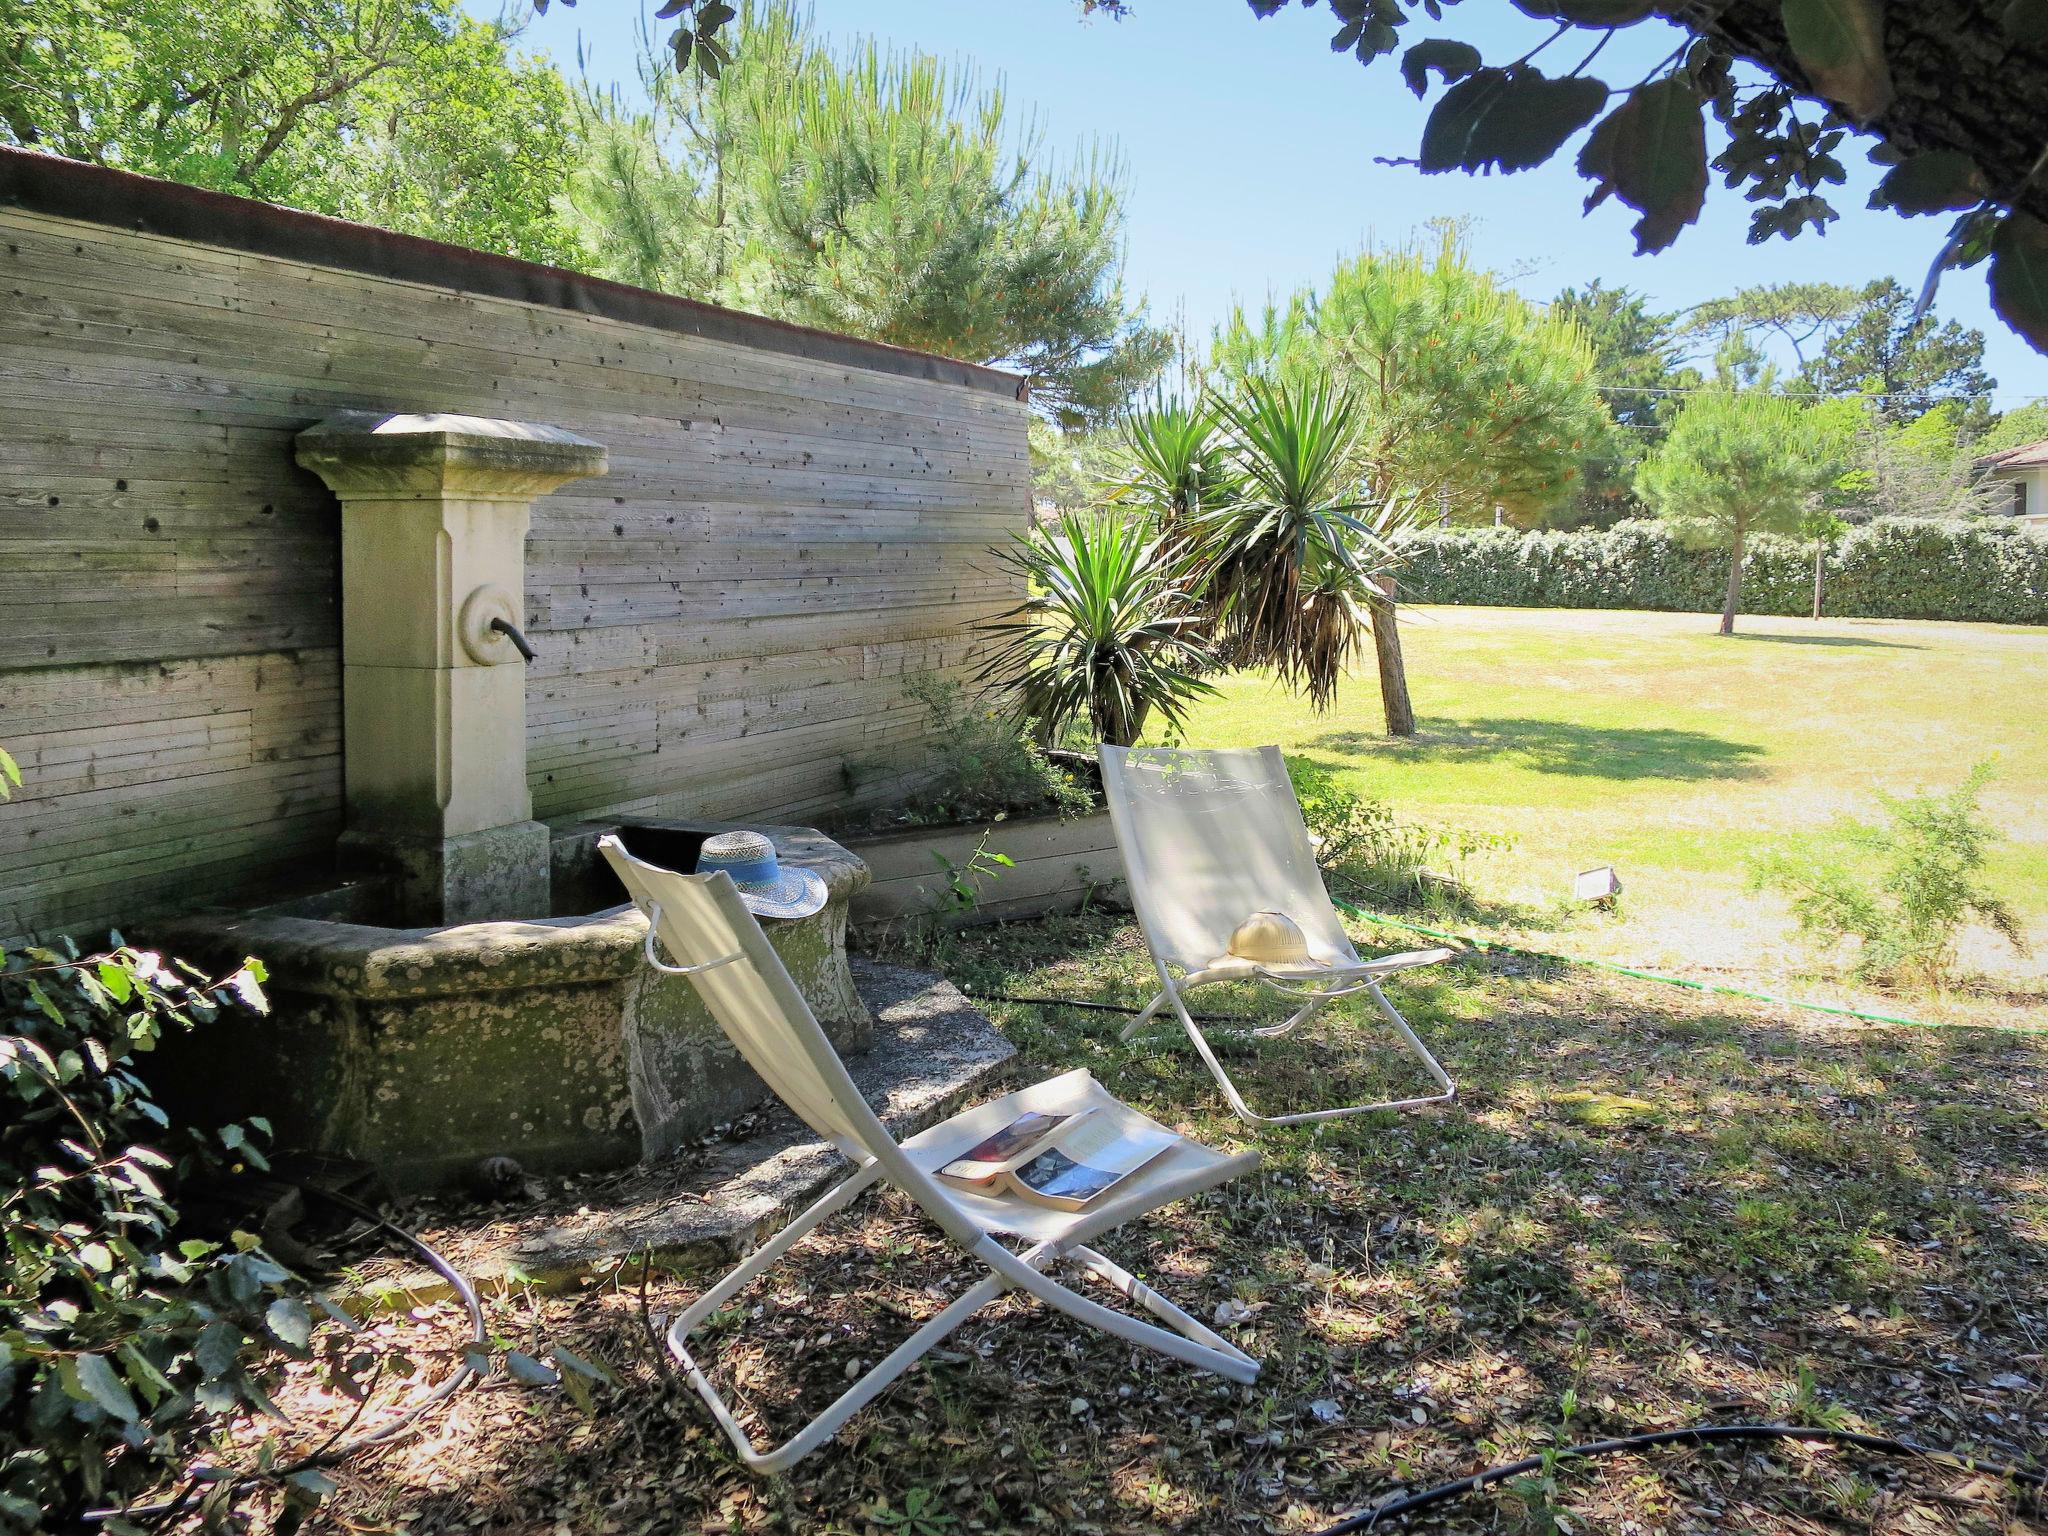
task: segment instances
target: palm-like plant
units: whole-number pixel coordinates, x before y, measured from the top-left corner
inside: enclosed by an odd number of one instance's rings
[[[1272,666],[1283,680],[1308,692],[1316,708],[1327,708],[1341,674],[1370,628],[1377,577],[1397,558],[1385,537],[1398,513],[1389,506],[1373,511],[1354,496],[1347,460],[1358,430],[1355,400],[1320,376],[1299,382],[1246,379],[1237,398],[1220,401],[1216,409],[1232,443],[1233,492],[1205,509],[1198,520],[1203,584],[1220,651],[1232,666]]]
[[[1120,435],[1129,460],[1128,476],[1111,490],[1111,501],[1141,508],[1153,517],[1159,532],[1170,541],[1184,540],[1202,511],[1221,491],[1223,479],[1217,415],[1209,402],[1156,397],[1152,402],[1131,407],[1120,421]]]
[[[1068,512],[1052,527],[1000,553],[999,557],[1025,577],[1031,595],[1017,607],[979,627],[995,641],[979,669],[978,682],[1012,691],[1017,712],[1036,720],[1043,740],[1053,744],[1076,721],[1086,719],[1097,740],[1116,745],[1133,745],[1155,713],[1179,727],[1189,701],[1216,691],[1199,676],[1216,662],[1198,637],[1202,619],[1197,600],[1182,581],[1187,568],[1149,517]]]

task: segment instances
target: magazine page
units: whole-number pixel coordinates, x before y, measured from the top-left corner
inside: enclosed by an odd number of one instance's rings
[[[1174,1132],[1148,1126],[1123,1127],[1107,1117],[1098,1117],[1014,1169],[1008,1178],[1021,1197],[1074,1210],[1094,1200],[1181,1139]]]
[[[1091,1112],[1053,1114],[1028,1111],[937,1170],[938,1176],[962,1183],[984,1185],[1045,1149],[1054,1134],[1075,1125]]]

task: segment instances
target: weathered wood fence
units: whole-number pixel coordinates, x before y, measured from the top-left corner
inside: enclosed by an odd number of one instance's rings
[[[612,470],[538,502],[528,552],[528,617],[539,656],[528,681],[529,770],[537,817],[565,819],[615,810],[800,819],[844,799],[847,767],[915,763],[922,719],[900,690],[904,673],[961,669],[974,621],[1015,600],[1015,587],[986,552],[1029,518],[1029,473],[1020,382],[1010,374],[770,322],[557,271],[16,151],[0,150],[0,742],[18,757],[26,784],[0,811],[0,935],[87,929],[154,911],[241,898],[327,863],[341,811],[336,505],[318,479],[292,465],[293,434],[342,407],[454,412],[556,423],[605,444]]]

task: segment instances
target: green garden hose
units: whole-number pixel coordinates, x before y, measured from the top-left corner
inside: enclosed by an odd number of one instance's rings
[[[1342,899],[1333,898],[1334,904],[1348,916],[1466,945],[1482,952],[1499,951],[1552,962],[1598,969],[1629,977],[1697,991],[1884,1024],[1926,1029],[1955,1028],[1988,1028],[2020,1033],[2048,1033],[2048,1028],[2023,1025],[1948,1025],[1818,1003],[1784,998],[1765,993],[1657,973],[1603,961],[1526,948],[1501,941],[1444,931],[1366,910]]]

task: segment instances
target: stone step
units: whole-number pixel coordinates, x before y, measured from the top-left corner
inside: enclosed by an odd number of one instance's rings
[[[553,1289],[650,1259],[663,1267],[720,1269],[778,1229],[849,1171],[845,1158],[772,1100],[742,1140],[720,1141],[636,1168],[550,1183],[547,1195],[527,1206],[456,1210],[429,1208],[420,1234],[485,1294],[527,1285]],[[862,1094],[900,1140],[991,1094],[1016,1051],[952,984],[933,974],[854,959],[854,985],[876,1020],[874,1045],[846,1063]],[[413,1305],[452,1294],[442,1277],[407,1257],[361,1264],[346,1294],[372,1303]]]

